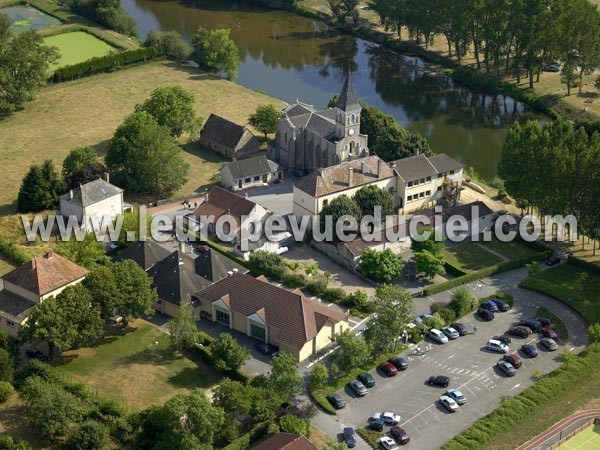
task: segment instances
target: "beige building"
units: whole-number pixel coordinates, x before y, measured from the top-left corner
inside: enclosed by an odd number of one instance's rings
[[[239,159],[246,158],[255,154],[259,151],[260,144],[257,138],[244,126],[237,124],[215,114],[211,114],[204,125],[202,129],[199,142],[202,145],[231,159]]]
[[[38,256],[2,277],[0,287],[0,330],[4,330],[11,336],[17,338],[19,330],[25,323],[32,309],[38,304],[51,297],[55,297],[67,287],[81,282],[88,273],[86,269],[49,250],[44,256]]]
[[[326,347],[333,341],[334,335],[348,329],[347,314],[333,307],[328,307],[315,301],[305,298],[299,290],[292,291],[270,284],[265,277],[255,278],[247,274],[235,273],[194,294],[195,311],[197,315],[217,322],[228,328],[277,346],[302,361]]]

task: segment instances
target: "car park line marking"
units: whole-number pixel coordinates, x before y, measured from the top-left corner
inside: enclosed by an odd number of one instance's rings
[[[519,383],[515,385],[509,390],[511,391],[518,388],[521,384],[522,383]]]

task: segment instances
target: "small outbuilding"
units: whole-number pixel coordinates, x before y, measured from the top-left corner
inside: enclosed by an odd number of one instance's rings
[[[245,127],[215,114],[211,114],[202,129],[200,137],[200,144],[223,155],[231,159],[239,159],[246,158],[255,154],[259,151],[260,144],[257,138]]]
[[[267,159],[268,158],[264,155],[254,157],[238,161],[238,160],[226,163],[221,170],[221,185],[234,191],[281,181],[284,176],[278,164]]]

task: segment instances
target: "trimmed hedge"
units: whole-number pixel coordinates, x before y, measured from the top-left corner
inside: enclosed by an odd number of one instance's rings
[[[365,428],[360,428],[356,430],[357,434],[363,438],[373,449],[378,450],[380,447],[379,440],[385,433],[372,430]]]
[[[569,256],[567,260],[567,264],[572,266],[595,274],[596,275],[600,276],[600,266],[583,260],[579,258],[573,256]]]
[[[83,62],[76,64],[62,67],[56,70],[49,80],[51,82],[57,83],[81,78],[100,73],[111,72],[117,71],[126,66],[163,58],[165,57],[164,49],[157,47],[150,47],[126,51],[119,53],[113,53],[100,57],[95,57]]]
[[[8,241],[0,236],[0,254],[12,263],[16,265],[21,265],[31,260],[32,256],[16,247],[14,243]]]
[[[336,415],[337,413],[336,409],[330,404],[325,395],[317,393],[314,389],[309,389],[309,393],[314,402],[326,413],[332,415]]]
[[[467,274],[468,273],[464,271],[459,268],[454,266],[446,261],[444,263],[444,267],[446,271],[446,273],[451,275],[455,277],[461,277]]]

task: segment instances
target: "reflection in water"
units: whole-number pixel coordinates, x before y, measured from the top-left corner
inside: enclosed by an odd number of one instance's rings
[[[317,107],[324,107],[332,96],[339,92],[345,70],[349,67],[354,71],[357,90],[362,100],[392,114],[402,124],[425,135],[435,152],[445,152],[472,166],[487,179],[494,176],[508,125],[515,120],[533,116],[524,106],[510,98],[488,96],[454,85],[448,77],[435,73],[421,60],[401,55],[376,45],[348,35],[342,35],[320,22],[279,11],[270,11],[242,2],[204,0],[187,3],[150,0],[122,0],[124,8],[137,19],[140,34],[143,38],[151,30],[177,30],[189,41],[199,26],[231,29],[231,36],[240,50],[241,65],[237,82],[252,89],[259,90],[290,102],[298,98]]]

